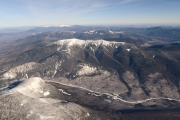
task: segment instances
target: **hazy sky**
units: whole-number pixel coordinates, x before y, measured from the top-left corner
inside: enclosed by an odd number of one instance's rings
[[[128,25],[143,24],[180,24],[180,0],[0,0],[0,27],[15,26],[31,26],[52,25],[69,24],[74,25],[72,24],[81,25],[123,25],[130,24]]]

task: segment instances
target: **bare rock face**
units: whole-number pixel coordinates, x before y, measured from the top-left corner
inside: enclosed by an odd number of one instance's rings
[[[71,99],[65,96],[66,101],[70,101],[79,104],[88,106],[98,106],[92,108],[95,109],[102,110],[102,108],[108,110],[115,111],[127,109],[161,109],[178,107],[180,98],[179,94],[180,66],[180,47],[177,45],[171,45],[164,47],[147,47],[145,48],[122,42],[112,42],[101,40],[91,40],[68,39],[64,40],[60,40],[43,47],[24,52],[15,60],[0,66],[3,72],[0,73],[1,87],[5,87],[14,82],[24,79],[35,77],[41,77],[36,82],[34,80],[35,85],[24,81],[21,85],[23,88],[18,86],[12,89],[11,92],[15,91],[20,94],[30,97],[32,99],[43,96],[44,97],[51,95],[51,91],[44,91],[41,87],[46,84],[44,81],[49,83],[62,91],[64,89],[70,91],[65,95],[71,94]],[[77,107],[81,113],[76,113],[81,116],[89,114],[88,113],[85,108]],[[53,98],[57,97],[54,93]],[[42,86],[39,88],[38,83]],[[59,91],[55,93],[59,95]],[[39,103],[42,99],[38,99]],[[25,91],[32,91],[29,93]],[[61,97],[57,98],[61,100]]]

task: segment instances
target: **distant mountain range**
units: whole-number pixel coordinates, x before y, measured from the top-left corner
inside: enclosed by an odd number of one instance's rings
[[[8,42],[7,46],[4,46],[4,40],[0,46],[3,45],[0,49],[2,54],[4,57],[0,59],[0,63],[2,61],[12,60],[14,56],[15,56],[25,51],[35,48],[44,46],[61,39],[68,39],[75,38],[85,40],[93,40],[104,39],[110,41],[115,41],[131,43],[140,46],[148,46],[154,44],[163,43],[163,41],[152,40],[152,39],[138,35],[133,33],[120,31],[102,30],[97,31],[95,30],[89,30],[87,31],[75,31],[57,32],[51,32],[37,33],[33,33],[32,35],[15,40],[12,40]],[[2,35],[2,37],[4,36],[8,36],[9,34],[5,35]],[[26,32],[27,36],[29,33],[27,34]],[[15,33],[14,37],[16,35]],[[24,33],[19,33],[22,34]]]
[[[111,27],[95,26],[80,26],[76,25],[72,26],[67,25],[67,27],[65,24],[65,28],[62,24],[62,26],[53,26],[37,27],[28,31],[35,32],[48,32],[52,31],[50,32],[65,31],[74,31],[72,30],[77,31],[77,30],[79,31],[90,30],[94,29],[92,30],[106,30],[119,31],[123,31],[135,33],[142,35],[144,35],[149,37],[153,37],[157,38],[155,37],[166,38],[172,38],[176,39],[177,38],[178,40],[179,36],[180,29],[176,27],[153,27],[141,28],[125,27]]]

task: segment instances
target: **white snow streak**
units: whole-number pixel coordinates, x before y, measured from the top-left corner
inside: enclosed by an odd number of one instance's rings
[[[62,89],[57,89],[60,91],[64,94],[71,96],[69,95],[72,95],[66,92]]]
[[[16,67],[11,69],[5,73],[3,75],[4,78],[7,79],[12,79],[16,77],[17,75],[17,73],[25,73],[32,70],[36,67],[37,67],[38,64],[34,62],[29,62],[31,63],[26,63],[22,65],[20,65]],[[26,73],[24,77],[28,78],[28,76]]]

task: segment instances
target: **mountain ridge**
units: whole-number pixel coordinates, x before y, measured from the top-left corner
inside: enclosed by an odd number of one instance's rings
[[[159,54],[155,53],[154,48],[139,48],[134,45],[126,43],[118,42],[110,42],[101,40],[97,41],[86,41],[74,39],[67,40],[61,40],[52,44],[48,45],[42,49],[43,48],[36,49],[32,51],[28,51],[22,54],[19,59],[16,60],[17,64],[12,65],[14,66],[25,64],[33,65],[29,62],[34,62],[34,67],[30,67],[28,71],[35,71],[30,74],[41,77],[46,76],[51,78],[53,77],[58,78],[58,76],[66,77],[69,79],[75,79],[85,75],[90,77],[94,75],[103,74],[103,68],[106,71],[111,71],[112,74],[115,70],[115,76],[122,82],[127,90],[127,94],[131,94],[134,90],[129,86],[131,86],[130,81],[134,79],[139,81],[139,84],[136,85],[140,91],[144,91],[147,97],[150,89],[145,89],[143,84],[147,84],[147,76],[149,76],[148,81],[151,79],[155,79],[159,77],[163,77],[162,81],[163,81],[167,84],[165,78],[172,82],[171,84],[176,86],[176,82],[179,80],[178,73],[172,73],[169,71],[173,67],[169,67],[167,71],[164,66],[167,62],[161,63],[161,57],[163,54]],[[177,64],[177,67],[179,63],[173,61],[175,60],[178,61],[179,57],[176,52],[174,57],[173,53],[171,56],[175,59],[170,59],[167,61],[172,61],[172,62],[167,64]],[[19,79],[25,75],[27,75],[23,72],[19,71],[15,78],[17,77]],[[170,52],[162,50],[165,56],[163,57],[168,57],[169,53]],[[88,73],[77,73],[82,69]],[[6,69],[12,68],[11,64],[7,63],[10,65],[9,67],[5,65]],[[46,53],[41,54],[41,51],[46,51]],[[6,71],[2,76],[7,76]],[[78,67],[78,64],[82,64],[82,66]],[[173,68],[178,70],[178,67]],[[9,71],[8,73],[15,73]],[[69,68],[65,67],[69,65]],[[93,66],[99,66],[94,68]],[[173,81],[172,78],[176,78]],[[171,88],[172,86],[167,85]],[[23,73],[23,76],[20,74]],[[15,61],[12,63],[16,63]],[[107,61],[109,62],[107,65]],[[153,73],[151,71],[152,69]]]

